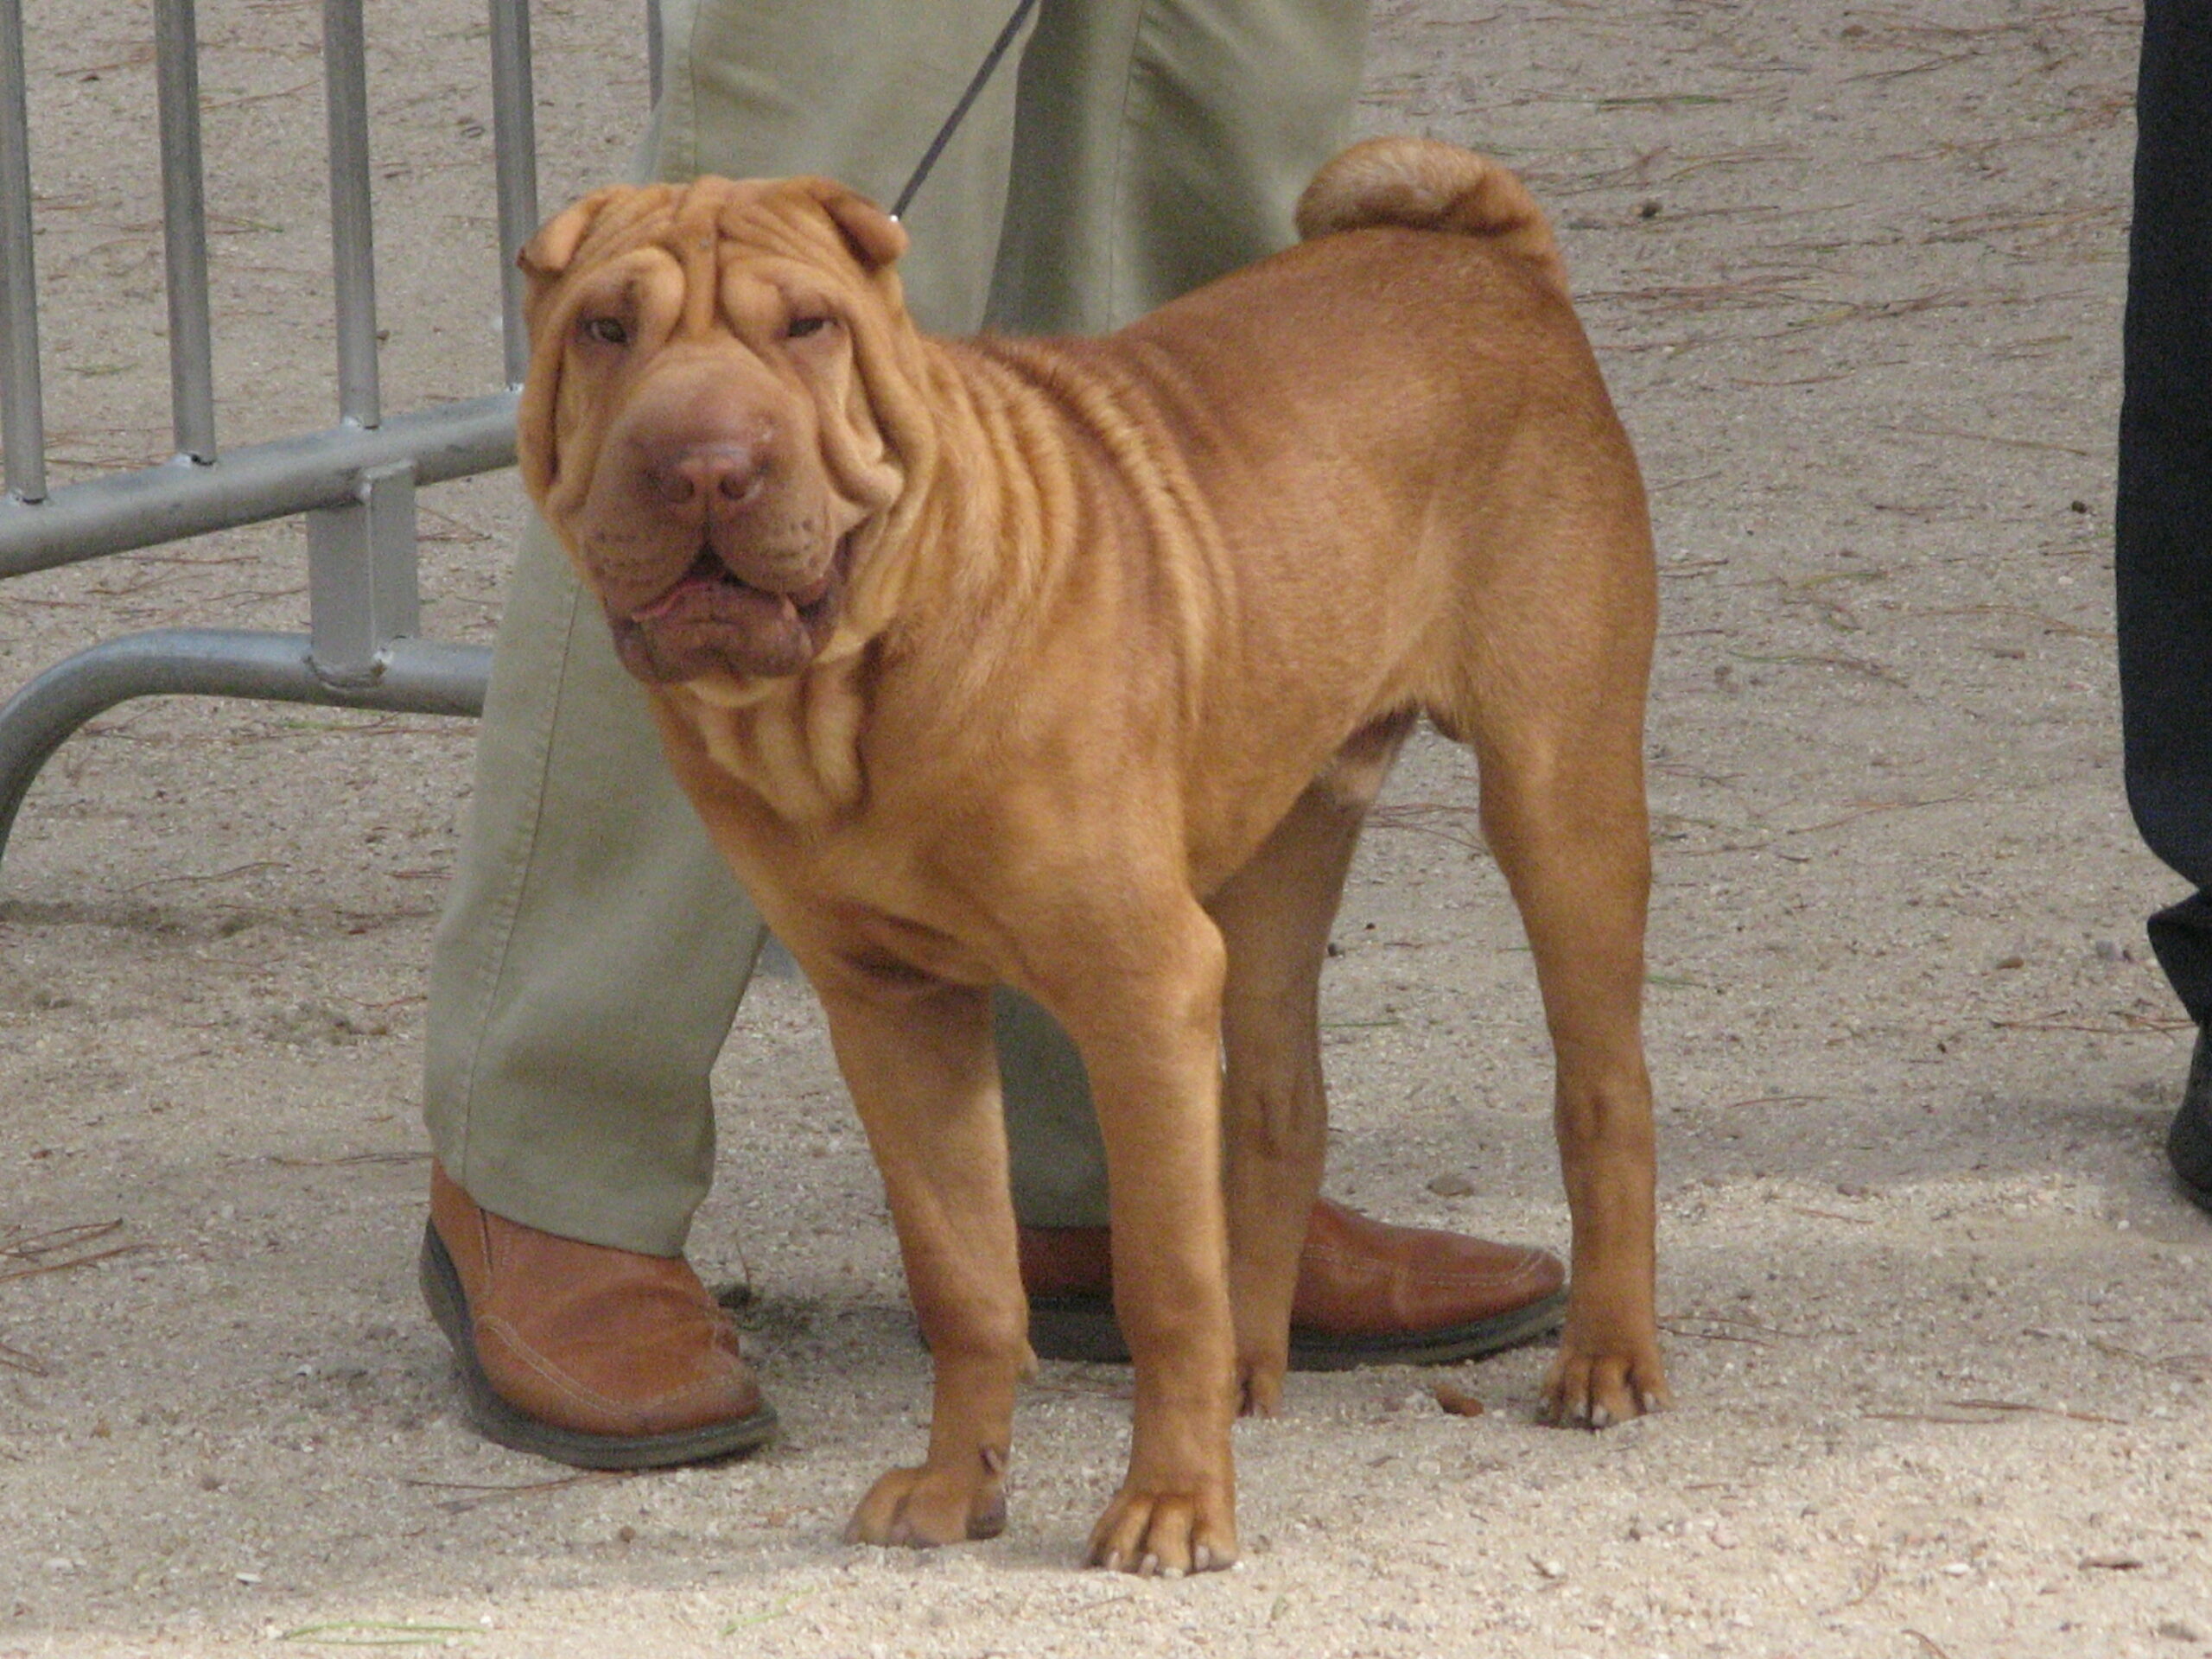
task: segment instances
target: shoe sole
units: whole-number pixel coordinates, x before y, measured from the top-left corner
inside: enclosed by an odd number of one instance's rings
[[[484,1436],[498,1444],[573,1466],[594,1470],[624,1471],[662,1467],[729,1456],[755,1449],[775,1433],[779,1420],[767,1405],[747,1418],[685,1431],[638,1436],[596,1434],[558,1427],[527,1415],[507,1402],[493,1389],[479,1359],[460,1277],[433,1224],[426,1224],[418,1272],[422,1293],[435,1320],[451,1344],[469,1421]]]
[[[1380,1336],[1338,1336],[1294,1326],[1290,1338],[1289,1368],[1297,1371],[1328,1371],[1382,1364],[1443,1364],[1477,1359],[1534,1341],[1557,1331],[1563,1322],[1567,1294],[1562,1290],[1518,1309],[1460,1325],[1425,1332]],[[1127,1363],[1130,1356],[1108,1299],[1092,1296],[1032,1297],[1030,1303],[1030,1344],[1039,1358],[1084,1363]]]

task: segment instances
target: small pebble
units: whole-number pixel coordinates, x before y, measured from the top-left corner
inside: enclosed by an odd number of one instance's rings
[[[1427,1190],[1438,1196],[1450,1198],[1471,1196],[1477,1190],[1472,1179],[1460,1172],[1449,1172],[1436,1176],[1427,1182]]]
[[[2185,1619],[2171,1619],[2161,1622],[2156,1628],[2156,1634],[2162,1637],[2188,1643],[2203,1642],[2208,1639],[2203,1631],[2197,1626]]]
[[[1447,1414],[1465,1417],[1478,1416],[1484,1413],[1485,1408],[1482,1401],[1471,1393],[1449,1382],[1440,1382],[1433,1385],[1432,1394],[1438,1405]]]

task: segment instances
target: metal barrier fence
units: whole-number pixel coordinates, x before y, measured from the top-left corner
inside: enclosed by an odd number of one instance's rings
[[[64,660],[31,681],[0,712],[0,855],[22,799],[42,765],[73,730],[114,704],[146,695],[195,694],[467,716],[481,713],[490,652],[419,639],[416,487],[507,467],[513,462],[515,393],[528,358],[513,253],[536,226],[537,200],[528,0],[488,0],[499,231],[503,258],[505,389],[462,402],[386,418],[378,397],[364,0],[322,0],[338,369],[338,422],[331,429],[223,452],[216,436],[194,0],[153,0],[175,459],[162,465],[48,488],[22,0],[0,0],[0,445],[4,445],[4,496],[0,496],[0,579],[217,531],[305,514],[308,544],[309,632],[300,634],[235,629],[164,629],[111,639]]]

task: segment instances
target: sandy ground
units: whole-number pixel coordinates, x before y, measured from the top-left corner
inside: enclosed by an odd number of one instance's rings
[[[2172,1191],[2159,1150],[2187,1041],[2139,921],[2177,887],[2133,839],[2120,797],[2107,573],[2135,10],[2043,0],[1925,0],[1918,6],[1393,0],[1378,10],[1365,123],[1475,143],[1520,168],[1559,220],[1586,315],[1649,471],[1667,599],[1650,737],[1660,847],[1649,1027],[1663,1125],[1662,1298],[1681,1408],[1596,1437],[1533,1424],[1540,1348],[1449,1373],[1490,1409],[1447,1416],[1408,1370],[1296,1380],[1285,1418],[1240,1428],[1244,1567],[1193,1582],[1129,1582],[1074,1566],[1124,1452],[1125,1375],[1049,1364],[1021,1407],[1010,1534],[931,1555],[843,1547],[841,1519],[875,1471],[918,1450],[926,1389],[879,1198],[802,986],[760,984],[720,1073],[725,1167],[695,1243],[710,1279],[751,1281],[750,1340],[788,1427],[750,1462],[646,1478],[581,1477],[480,1443],[459,1419],[446,1356],[412,1285],[427,1157],[416,1118],[423,958],[467,792],[466,724],[244,705],[138,704],[67,745],[25,809],[0,893],[0,1656],[283,1653],[385,1642],[498,1656],[1137,1654],[1948,1656],[2212,1655],[2212,1226]],[[1473,835],[1471,768],[1433,738],[1409,753],[1349,893],[1328,985],[1335,1192],[1380,1214],[1564,1244],[1541,1026],[1516,925]],[[111,0],[33,0],[31,25],[51,419],[64,478],[164,454],[165,379],[143,14]],[[233,443],[332,419],[316,12],[305,0],[203,0],[226,437]],[[378,0],[373,53],[389,408],[488,390],[497,375],[481,10],[460,0]],[[154,625],[302,626],[303,539],[289,524],[13,582],[0,591],[0,689],[96,639]],[[538,7],[548,204],[619,165],[645,96],[631,7]],[[429,632],[486,638],[517,498],[504,478],[425,496]]]

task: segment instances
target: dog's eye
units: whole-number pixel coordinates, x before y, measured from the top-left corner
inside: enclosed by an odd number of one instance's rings
[[[620,320],[609,316],[595,316],[584,319],[579,326],[579,333],[586,339],[601,343],[617,346],[626,344],[629,337],[627,327]]]
[[[796,339],[804,338],[817,334],[830,326],[831,320],[825,315],[792,316],[786,327],[786,338]]]

